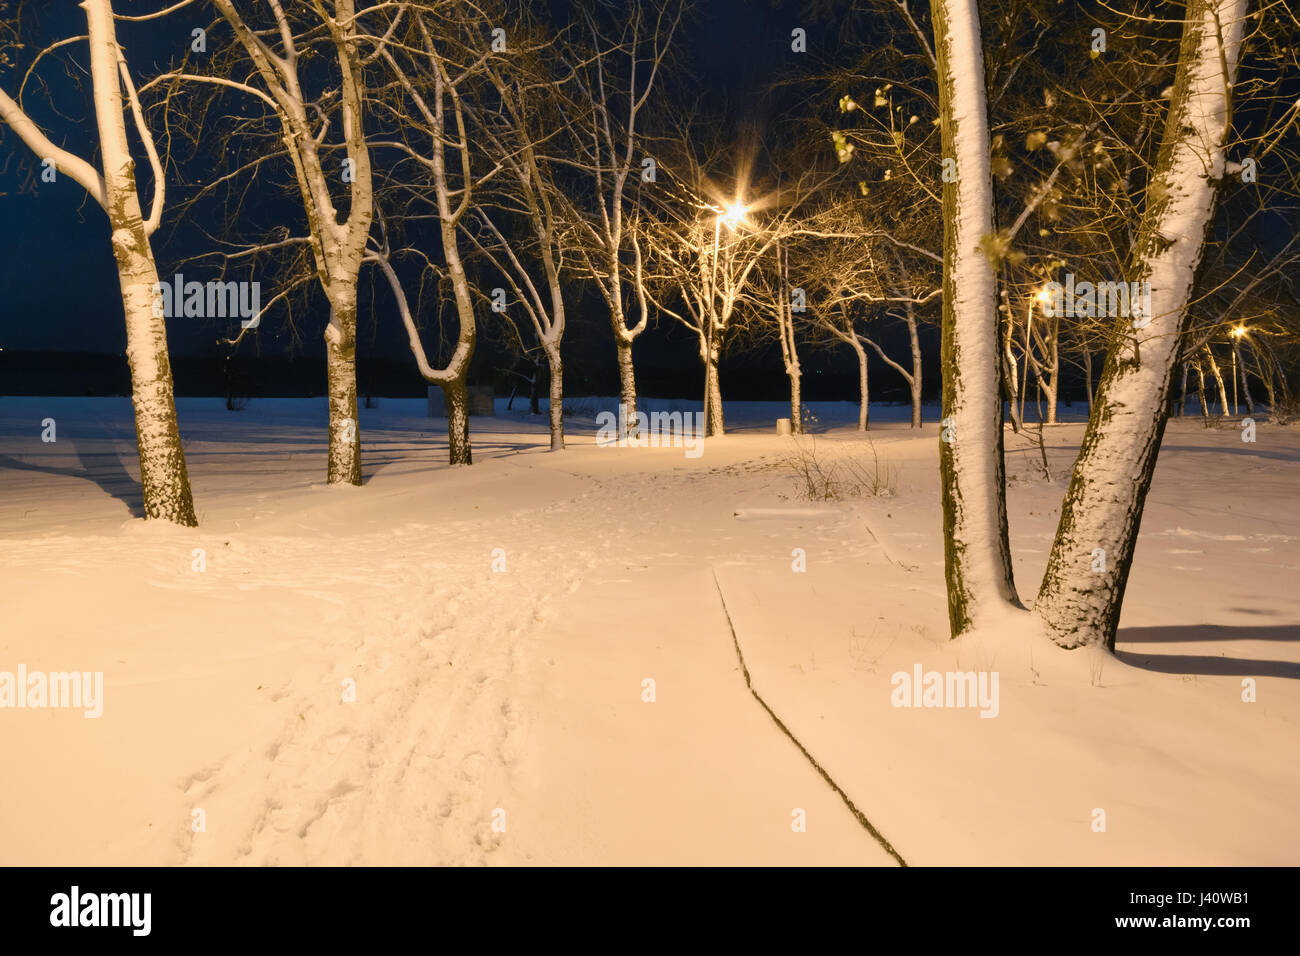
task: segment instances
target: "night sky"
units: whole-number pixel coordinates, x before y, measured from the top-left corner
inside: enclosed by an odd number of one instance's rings
[[[125,340],[117,277],[109,245],[106,217],[75,182],[65,177],[52,184],[31,181],[31,152],[8,131],[0,127],[0,284],[4,290],[0,320],[0,347],[9,350],[121,353]],[[718,123],[734,128],[737,115],[762,116],[766,88],[791,53],[789,39],[797,4],[763,0],[709,0],[680,31],[693,79],[678,80],[687,96],[696,82],[701,105],[715,110]],[[63,117],[49,109],[49,99],[30,83],[25,103],[52,140],[86,157],[92,129],[87,91],[77,89],[51,60],[42,73]],[[119,25],[119,34],[136,77],[146,76],[188,45],[192,28],[210,24],[208,13],[183,10],[159,23]],[[410,356],[396,313],[361,316],[361,361],[368,353],[409,360]],[[230,331],[203,320],[170,320],[169,339],[173,357],[213,355],[216,339]],[[667,319],[637,342],[637,352],[695,362],[691,344]],[[319,352],[319,328],[304,323],[298,346],[268,317],[255,348],[261,355],[297,350],[306,356]],[[176,262],[196,249],[170,236],[172,198],[181,190],[169,183],[168,207],[154,246],[161,276],[172,276]],[[85,29],[79,9],[70,6],[41,13],[42,37],[67,37]],[[602,305],[594,296],[580,305],[571,321],[580,326],[589,319],[594,334],[609,336]],[[147,204],[151,189],[142,151],[136,152],[143,169],[141,195]],[[20,74],[11,71],[0,80],[11,94],[15,93]],[[299,222],[302,211],[286,203],[286,221]],[[221,43],[224,30],[217,28],[210,42]],[[323,327],[325,312],[321,303],[319,326]],[[599,351],[612,366],[612,354]],[[809,43],[816,53],[816,34]]]

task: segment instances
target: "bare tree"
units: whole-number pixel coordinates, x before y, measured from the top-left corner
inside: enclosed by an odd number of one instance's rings
[[[418,368],[426,380],[443,388],[448,414],[449,460],[452,465],[472,464],[468,406],[468,374],[477,339],[474,288],[467,273],[462,247],[462,231],[475,203],[477,188],[501,170],[500,162],[477,179],[474,170],[476,152],[471,141],[465,88],[484,77],[485,64],[495,54],[480,32],[482,13],[474,4],[423,1],[402,6],[411,16],[403,41],[379,52],[396,81],[385,97],[377,99],[376,106],[396,128],[395,138],[374,141],[374,147],[395,149],[408,161],[385,172],[394,194],[409,196],[403,218],[414,221],[420,217],[419,207],[430,204],[437,220],[445,275],[451,287],[458,327],[454,350],[444,367],[436,368],[428,360],[405,294],[391,261],[387,240],[367,253],[369,260],[379,264],[394,292]],[[420,176],[406,175],[411,167],[421,172]]]
[[[162,221],[166,180],[153,135],[147,125],[122,47],[117,39],[111,0],[84,0],[93,104],[100,155],[100,168],[53,144],[20,104],[0,89],[0,117],[36,155],[80,185],[105,210],[110,224],[124,311],[144,509],[146,516],[189,526],[198,525],[176,415],[164,315],[156,296],[159,279],[150,240]],[[128,105],[152,171],[153,189],[149,218],[144,219],[126,127],[125,112]],[[82,38],[72,38],[47,47],[35,60],[51,50]]]
[[[1117,321],[1113,331],[1114,341],[1097,390],[1096,405],[1077,460],[1036,606],[1060,645],[1102,644],[1113,647],[1137,533],[1169,409],[1167,397],[1194,282],[1224,167],[1232,95],[1247,13],[1247,0],[1189,0],[1185,10],[1180,55],[1159,155],[1147,190],[1148,202],[1132,252],[1132,279],[1151,283],[1151,315]]]
[[[616,347],[624,421],[634,428],[637,394],[632,345],[647,327],[649,315],[638,277],[644,266],[641,249],[627,230],[628,207],[636,202],[635,188],[657,178],[656,158],[647,154],[643,123],[683,14],[683,3],[674,0],[653,6],[638,0],[630,0],[625,11],[611,10],[603,20],[599,8],[584,10],[585,41],[571,44],[563,59],[573,74],[562,143],[570,155],[564,162],[584,181],[580,189],[555,194],[572,228],[583,275],[595,282],[607,307]],[[634,297],[640,309],[633,321],[627,298]],[[604,19],[611,19],[618,26],[606,27]]]
[[[370,160],[364,126],[365,86],[355,0],[312,0],[286,13],[279,0],[266,0],[271,16],[266,26],[236,9],[232,0],[212,0],[251,62],[253,70],[245,83],[217,77],[208,80],[245,90],[267,105],[280,125],[293,166],[307,220],[311,247],[319,280],[332,310],[325,332],[329,426],[327,482],[359,485],[362,479],[355,364],[358,278],[373,219],[373,195]],[[337,69],[338,90],[309,95],[299,71],[304,52],[311,47],[311,38],[321,34]],[[346,156],[337,171],[327,168],[326,138],[330,130],[329,113],[336,95]],[[348,202],[347,217],[341,220],[333,189],[341,183]]]

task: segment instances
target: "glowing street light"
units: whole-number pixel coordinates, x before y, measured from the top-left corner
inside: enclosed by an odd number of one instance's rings
[[[1236,338],[1240,338],[1245,335],[1247,331],[1244,326],[1237,326],[1232,329],[1232,335]]]
[[[719,219],[721,223],[725,223],[730,229],[735,229],[737,226],[746,222],[746,216],[750,208],[738,201],[730,204],[719,214]]]

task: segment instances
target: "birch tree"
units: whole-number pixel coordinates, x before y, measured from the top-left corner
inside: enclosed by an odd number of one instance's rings
[[[124,312],[144,510],[147,517],[194,527],[197,523],[176,414],[164,316],[156,306],[155,292],[159,279],[150,240],[162,221],[166,178],[151,131],[147,127],[123,49],[117,39],[111,0],[85,0],[80,4],[86,16],[91,86],[99,150],[99,167],[54,144],[13,98],[0,89],[0,118],[41,159],[82,187],[108,215]],[[124,115],[128,106],[152,170],[153,189],[149,217],[144,219]]]
[[[517,47],[509,69],[491,60],[484,68],[496,101],[477,111],[490,158],[504,173],[497,181],[506,183],[495,208],[522,223],[523,242],[499,228],[487,205],[481,202],[475,212],[493,241],[492,246],[479,245],[510,284],[545,355],[549,370],[549,423],[551,451],[564,449],[562,340],[565,332],[566,309],[562,278],[567,242],[572,238],[561,215],[554,166],[548,149],[556,131],[566,123],[561,104],[557,100],[562,81],[547,75],[541,61],[551,52],[550,44],[536,41],[526,53],[518,48],[522,42],[516,38]]]
[[[943,184],[944,249],[941,366],[943,389],[940,454],[946,580],[951,631],[954,637],[995,617],[1001,609],[1019,604],[1012,577],[1006,509],[996,281],[992,263],[985,252],[986,238],[994,234],[987,103],[979,15],[974,0],[938,0],[932,6],[939,96],[942,157],[951,160],[956,177]]]
[[[444,366],[436,367],[428,359],[401,283],[391,266],[386,235],[383,249],[371,249],[366,257],[380,265],[397,299],[412,353],[425,380],[442,388],[448,413],[449,461],[451,465],[472,465],[467,378],[477,341],[475,291],[466,269],[462,235],[468,215],[474,210],[478,188],[501,170],[499,162],[480,176],[475,170],[476,151],[471,140],[466,88],[482,78],[485,64],[496,54],[482,35],[482,11],[470,4],[425,2],[409,4],[410,24],[401,42],[379,53],[396,82],[374,101],[394,128],[392,138],[374,141],[375,149],[396,149],[405,159],[405,168],[395,166],[385,173],[388,188],[410,197],[402,215],[413,221],[421,216],[417,206],[429,207],[437,221],[444,275],[451,288],[458,329],[452,353]],[[410,168],[421,170],[421,178],[407,177]]]
[[[237,87],[256,96],[272,110],[292,163],[306,217],[317,276],[331,307],[330,319],[325,329],[329,423],[327,483],[362,484],[355,361],[358,279],[373,219],[373,186],[364,126],[365,85],[355,0],[316,0],[294,6],[288,14],[278,0],[266,0],[272,17],[267,30],[250,21],[228,0],[212,0],[252,63],[254,74],[245,83],[217,77],[208,81]],[[306,90],[299,68],[311,44],[308,37],[321,36],[338,71],[338,108],[346,157],[336,169],[329,166],[325,139],[329,131],[330,91],[313,98]],[[332,187],[344,186],[348,206],[346,218],[339,210]]]
[[[631,0],[612,39],[594,12],[585,15],[586,43],[572,46],[564,57],[573,74],[567,145],[573,150],[569,165],[588,184],[576,191],[559,194],[575,235],[577,256],[582,260],[584,275],[595,283],[607,307],[615,343],[620,383],[621,420],[635,428],[637,393],[632,345],[647,327],[649,316],[637,277],[644,268],[641,250],[627,230],[628,207],[635,202],[639,186],[657,181],[657,160],[645,150],[644,119],[683,14],[683,4],[671,0],[650,11],[642,0]],[[642,308],[634,314],[629,298]]]
[[[1101,643],[1112,649],[1141,519],[1168,413],[1167,396],[1180,346],[1185,318],[1225,162],[1224,148],[1230,129],[1230,112],[1247,8],[1247,0],[1191,0],[1186,5],[1178,65],[1158,159],[1147,189],[1147,205],[1132,253],[1130,280],[1151,283],[1151,315],[1119,319],[1066,498],[1036,608],[1062,647]]]

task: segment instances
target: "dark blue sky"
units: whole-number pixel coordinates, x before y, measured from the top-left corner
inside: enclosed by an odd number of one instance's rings
[[[74,181],[62,176],[53,184],[31,179],[35,158],[12,133],[0,125],[0,349],[122,352],[125,342],[119,292],[105,215]],[[755,0],[711,0],[698,6],[699,17],[682,29],[689,57],[703,106],[716,105],[718,122],[730,125],[736,115],[762,109],[762,89],[787,57],[795,4]],[[64,61],[48,60],[40,75],[49,85],[49,97],[30,82],[25,103],[53,141],[89,159],[94,134],[87,89],[80,89],[63,74]],[[193,27],[209,25],[212,18],[204,5],[196,11],[185,10],[165,20],[141,25],[122,23],[118,31],[138,82],[187,49]],[[169,340],[175,355],[211,353],[216,339],[230,330],[202,320],[172,319],[169,324]],[[408,347],[395,316],[380,316],[375,326],[362,319],[362,348],[400,357]],[[75,4],[40,5],[40,36],[45,42],[84,31],[84,18]],[[165,241],[175,215],[170,205],[154,244],[162,277],[174,275],[179,257],[198,250]],[[262,352],[289,349],[291,339],[268,318],[258,343]],[[314,352],[323,314],[303,322],[301,349]],[[10,70],[0,77],[4,89],[14,96],[22,72]],[[149,202],[148,175],[142,178],[142,202]],[[72,56],[84,65],[84,45]],[[137,160],[145,167],[144,154],[137,150]],[[206,279],[196,267],[191,277]],[[215,221],[204,227],[221,232]],[[62,116],[50,108],[51,97]]]

